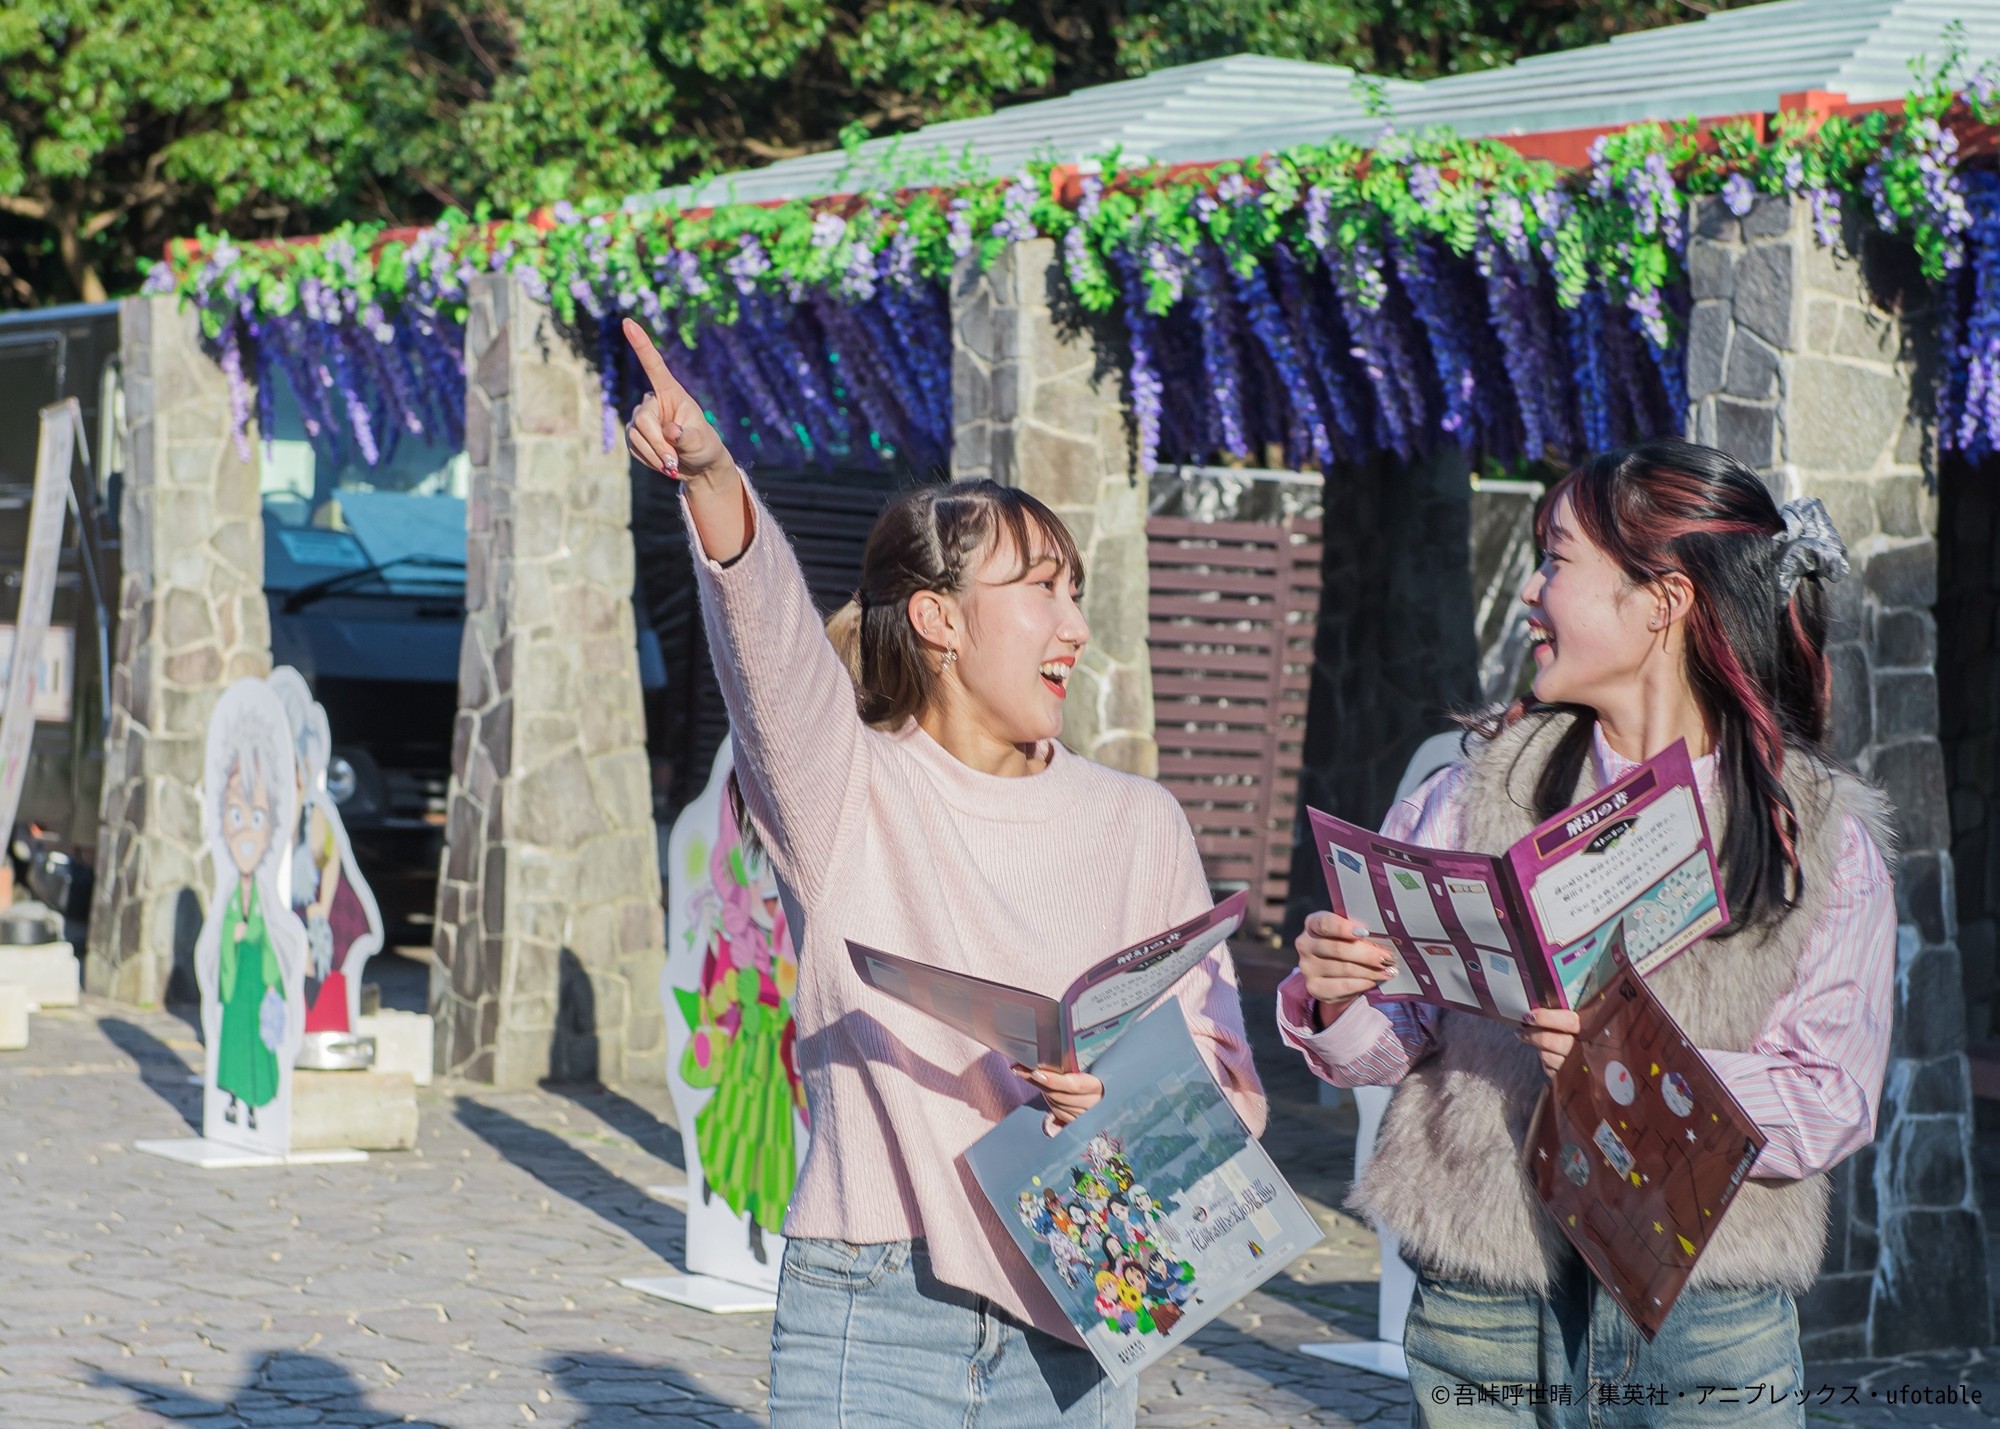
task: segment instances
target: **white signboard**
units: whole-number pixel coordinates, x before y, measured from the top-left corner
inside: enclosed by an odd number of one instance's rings
[[[35,673],[33,711],[34,719],[39,722],[67,723],[72,714],[74,687],[75,629],[67,626],[49,626],[45,632],[39,665]],[[0,682],[9,681],[15,642],[15,626],[0,622]]]
[[[30,515],[28,540],[23,562],[16,624],[22,648],[41,650],[49,628],[71,470],[81,420],[80,405],[73,397],[41,409],[36,475]],[[4,704],[0,709],[0,833],[11,831],[27,769],[43,662],[22,660],[9,669]]]

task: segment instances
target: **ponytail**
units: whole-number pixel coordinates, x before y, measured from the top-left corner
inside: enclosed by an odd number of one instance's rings
[[[825,631],[830,642],[858,687],[861,681],[861,650],[863,609],[858,592],[825,620]]]

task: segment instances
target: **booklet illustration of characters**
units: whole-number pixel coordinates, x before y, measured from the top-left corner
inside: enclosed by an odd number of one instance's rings
[[[1605,957],[1611,971],[1603,991],[1582,1009],[1578,1042],[1538,1104],[1523,1147],[1523,1158],[1538,1195],[1589,1267],[1649,1341],[1656,1335],[1767,1140],[1653,994],[1614,938]]]
[[[849,940],[847,945],[857,974],[870,986],[932,1016],[1023,1065],[1069,1072],[1087,1070],[1129,1025],[1243,923],[1248,894],[1239,891],[1199,916],[1104,959],[1079,976],[1058,999],[868,948]]]
[[[1105,1086],[1101,1102],[1051,1137],[1039,1104],[1022,1105],[966,1152],[968,1166],[1010,1235],[1114,1383],[1123,1384],[1323,1238],[1319,1227],[1229,1104],[1196,1049],[1179,1003],[1170,998],[1100,1058],[1092,1069]]]
[[[1422,847],[1384,837],[1314,809],[1307,810],[1334,911],[1369,927],[1372,942],[1389,946],[1398,961],[1396,975],[1371,994],[1517,1021],[1532,1007],[1580,1007],[1609,974],[1602,955],[1621,925],[1629,958],[1643,974],[1657,967],[1726,921],[1727,911],[1701,798],[1684,740],[1677,743],[1573,807],[1546,821],[1500,856]]]

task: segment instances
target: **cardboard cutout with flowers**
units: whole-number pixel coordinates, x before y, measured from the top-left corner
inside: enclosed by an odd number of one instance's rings
[[[775,1291],[783,1247],[779,1231],[807,1144],[804,1089],[797,1066],[792,1005],[798,963],[774,874],[761,851],[747,844],[727,793],[732,750],[726,741],[717,756],[706,789],[676,820],[667,850],[668,948],[662,986],[668,1013],[668,1084],[683,1135],[689,1185],[686,1271]]]

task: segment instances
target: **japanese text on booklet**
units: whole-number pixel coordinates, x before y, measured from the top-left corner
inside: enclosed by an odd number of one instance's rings
[[[1685,742],[1678,742],[1590,797],[1546,821],[1500,856],[1426,848],[1393,840],[1309,808],[1308,812],[1334,911],[1368,927],[1371,940],[1391,947],[1397,972],[1373,996],[1416,1001],[1517,1021],[1532,1007],[1578,1008],[1609,974],[1602,954],[1621,923],[1630,960],[1641,973],[1652,971],[1728,918],[1702,803]]]
[[[1039,1107],[1019,1107],[966,1152],[967,1163],[1010,1236],[1113,1381],[1123,1384],[1322,1238],[1319,1227],[1231,1107],[1197,1052],[1179,1003],[1170,998],[1141,1022],[1142,1031],[1106,1051],[1093,1070],[1105,1086],[1102,1101],[1053,1136],[1046,1135]]]
[[[1588,1266],[1649,1340],[1657,1333],[1767,1140],[1633,968],[1615,934],[1605,954],[1606,986],[1581,1012],[1581,1028],[1575,1046],[1539,1102],[1524,1145],[1524,1160],[1538,1195]]]
[[[1022,1065],[1072,1072],[1088,1069],[1124,1029],[1242,924],[1248,896],[1240,891],[1199,916],[1102,960],[1077,978],[1058,999],[871,949],[850,940],[847,945],[857,974],[871,987],[933,1016]]]

